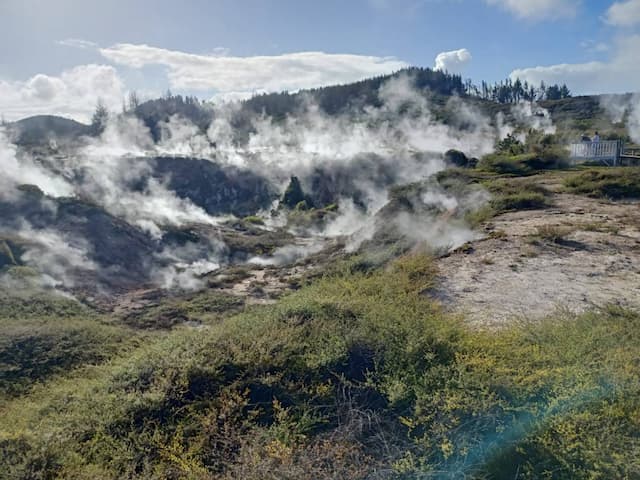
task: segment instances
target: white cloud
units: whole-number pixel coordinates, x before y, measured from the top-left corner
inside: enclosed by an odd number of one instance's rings
[[[68,39],[61,40],[56,42],[58,45],[82,49],[94,49],[98,47],[96,43],[89,41],[81,39],[73,38],[66,38]]]
[[[610,48],[608,44],[603,42],[597,42],[593,40],[586,40],[582,42],[581,41],[580,46],[590,53],[603,53],[609,51]]]
[[[217,94],[227,95],[245,92],[293,90],[316,87],[329,84],[346,83],[377,75],[389,73],[407,66],[405,62],[393,58],[346,54],[330,54],[322,52],[301,52],[270,56],[239,57],[214,55],[201,55],[135,44],[118,44],[111,47],[100,49],[101,54],[114,63],[139,69],[151,65],[162,65],[168,67],[168,76],[171,88],[202,91],[213,91]]]
[[[608,10],[606,14],[606,22],[612,25],[623,27],[628,27],[640,24],[640,0],[627,0],[623,1],[615,2]]]
[[[463,48],[458,50],[443,52],[438,54],[435,60],[435,69],[438,70],[447,71],[451,73],[461,73],[469,62],[471,61],[472,57],[469,51]]]
[[[621,93],[639,90],[637,80],[640,76],[640,35],[632,35],[619,39],[613,48],[612,55],[608,61],[603,62],[597,61],[578,64],[562,64],[547,66],[540,66],[514,70],[510,76],[514,79],[518,77],[536,85],[543,81],[547,83],[566,83],[574,93],[585,94],[608,93]]]
[[[38,74],[25,81],[11,82],[0,80],[0,113],[4,115],[7,120],[15,120],[28,116],[40,114],[51,114],[69,116],[82,121],[88,121],[99,97],[111,108],[119,108],[124,94],[124,85],[113,66],[89,64],[78,66],[62,72],[59,76],[53,76]]]
[[[555,19],[575,16],[582,0],[484,0],[490,5],[498,6],[508,11],[520,19],[536,20]]]

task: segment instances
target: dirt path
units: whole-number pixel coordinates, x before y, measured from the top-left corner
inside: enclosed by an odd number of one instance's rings
[[[640,308],[640,202],[623,202],[615,203],[560,193],[553,193],[554,208],[543,210],[512,212],[497,217],[485,226],[487,238],[471,244],[472,249],[463,249],[439,260],[441,286],[435,295],[450,309],[464,314],[473,323],[488,326],[498,326],[519,317],[533,319],[543,317],[560,307],[579,312],[595,305],[601,306],[610,303]],[[549,189],[554,190],[552,182],[544,181]],[[551,237],[556,232],[563,233],[562,238]]]

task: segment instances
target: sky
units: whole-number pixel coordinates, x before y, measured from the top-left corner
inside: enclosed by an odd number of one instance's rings
[[[566,83],[574,94],[617,93],[640,90],[640,0],[322,0],[46,0],[0,0],[0,115],[9,121],[36,114],[59,114],[87,122],[99,97],[112,109],[120,108],[123,99],[134,89],[142,99],[158,96],[169,89],[174,93],[188,94],[216,101],[244,98],[256,93],[307,88],[354,81],[413,65],[447,70],[473,80],[493,82],[516,76],[532,82]]]

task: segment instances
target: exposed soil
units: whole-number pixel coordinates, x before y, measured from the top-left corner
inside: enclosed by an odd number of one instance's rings
[[[483,326],[496,327],[518,318],[538,319],[561,307],[576,312],[611,303],[640,308],[640,202],[613,202],[566,194],[558,191],[557,179],[542,177],[538,180],[553,192],[554,209],[512,212],[500,215],[484,226],[487,235],[485,239],[476,241],[438,261],[441,278],[435,296],[453,311],[463,313],[470,322]],[[548,232],[560,232],[562,237],[554,238]]]

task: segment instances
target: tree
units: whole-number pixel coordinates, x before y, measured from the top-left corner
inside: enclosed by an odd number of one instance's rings
[[[305,200],[305,196],[304,194],[298,178],[296,176],[292,176],[289,184],[285,191],[282,199],[282,203],[286,206],[290,208],[294,208],[301,202]]]
[[[546,99],[551,100],[558,100],[562,98],[561,93],[561,88],[557,85],[550,85],[546,90]]]
[[[96,107],[94,113],[92,117],[91,126],[91,130],[92,134],[97,136],[102,134],[106,127],[109,117],[109,112],[107,108],[100,97],[97,102]]]
[[[140,101],[136,91],[134,90],[129,93],[128,100],[128,110],[131,111],[135,111],[138,107],[140,105]]]

